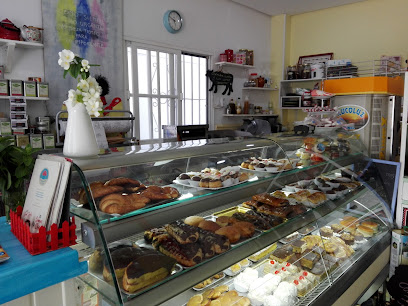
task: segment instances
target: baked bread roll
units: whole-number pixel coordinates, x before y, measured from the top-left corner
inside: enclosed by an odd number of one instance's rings
[[[255,231],[255,227],[252,223],[244,221],[242,221],[234,224],[233,226],[239,230],[241,239],[242,238],[248,238],[253,236]]]
[[[186,224],[183,222],[178,220],[176,221],[171,223],[164,226],[166,230],[178,243],[183,244],[189,244],[194,243],[198,240],[199,236],[199,234],[197,228]]]
[[[159,253],[153,253],[136,257],[126,268],[125,271],[122,284],[124,289],[128,292],[132,293],[138,290],[153,284],[163,279],[169,275],[177,262],[174,259]]]
[[[198,226],[198,225],[201,221],[206,220],[202,217],[198,216],[191,216],[187,217],[184,221],[184,223],[192,226]]]
[[[101,199],[99,205],[99,209],[104,212],[110,214],[125,214],[132,211],[145,207],[146,204],[150,202],[150,199],[139,194],[135,194],[123,195],[119,193],[113,193],[115,194],[110,194]],[[122,187],[118,186],[109,186],[105,188],[107,188]]]
[[[110,194],[117,193],[124,191],[124,188],[121,186],[104,186],[102,182],[94,182],[90,184],[90,186],[91,194],[94,199],[97,199],[105,196]],[[82,189],[79,194],[79,203],[84,204],[88,203],[88,199],[87,199],[85,190],[83,189]]]
[[[365,237],[372,237],[374,234],[374,230],[372,228],[365,226],[361,225],[357,227],[356,232],[361,234]]]
[[[238,229],[233,226],[227,226],[219,229],[214,233],[220,235],[227,237],[231,244],[235,243],[240,240],[241,237],[240,232]]]
[[[230,225],[237,221],[237,220],[231,217],[227,216],[219,216],[218,218],[217,216],[216,223],[221,227],[222,227]]]
[[[176,188],[167,186],[165,187],[161,187],[154,185],[148,187],[143,191],[142,191],[141,195],[150,199],[153,201],[164,200],[173,199],[178,198],[180,194]]]
[[[365,221],[361,223],[361,226],[364,226],[370,228],[375,232],[373,233],[377,233],[379,224],[375,222],[371,221]]]
[[[211,232],[215,232],[221,227],[217,223],[209,220],[204,220],[200,222],[198,226],[200,228]]]

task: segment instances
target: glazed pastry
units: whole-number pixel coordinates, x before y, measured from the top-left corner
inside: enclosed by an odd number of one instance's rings
[[[307,198],[307,200],[312,203],[317,205],[327,200],[327,199],[326,195],[322,192],[316,192],[312,194],[310,194]]]
[[[263,193],[261,194],[260,194],[252,196],[252,199],[255,201],[261,202],[261,203],[276,207],[287,205],[290,203],[285,199],[277,198],[276,198],[271,195],[268,193]]]
[[[188,244],[193,243],[197,241],[199,237],[199,234],[197,228],[186,224],[181,221],[177,220],[177,221],[171,223],[164,226],[164,227],[169,234],[181,244]]]
[[[195,243],[191,243],[183,245],[178,243],[174,238],[167,234],[163,234],[158,236],[153,239],[152,243],[153,247],[165,255],[175,259],[179,263],[185,266],[190,267],[195,265],[201,262],[203,258],[203,253],[201,248],[199,244]]]
[[[264,214],[258,211],[254,211],[253,210],[246,212],[246,214],[253,215],[259,217],[268,223],[270,224],[269,228],[272,227],[274,227],[284,222],[284,219],[281,217],[275,215],[269,214]],[[257,226],[258,225],[254,223],[254,224],[257,228],[261,229],[261,228]]]
[[[250,201],[243,202],[242,205],[243,207],[252,209],[256,209],[263,204],[254,200],[250,200]]]
[[[102,198],[99,204],[99,209],[104,212],[110,214],[125,214],[132,211],[145,207],[146,204],[150,202],[150,199],[139,194],[135,194],[123,195],[119,193],[113,193],[115,194],[110,194]],[[119,187],[121,188],[123,187],[117,186],[110,186],[109,188]]]
[[[186,218],[185,217],[184,223],[192,226],[198,226],[198,225],[201,221],[206,220],[202,217],[198,216],[190,216]]]
[[[218,218],[217,216],[216,223],[221,227],[222,227],[233,224],[234,220],[237,221],[233,218],[228,216],[219,216]]]
[[[161,187],[153,185],[148,187],[141,193],[141,195],[150,199],[153,201],[164,200],[170,199],[174,199],[180,196],[180,194],[176,188],[167,186],[165,187]]]
[[[157,253],[152,249],[129,247],[124,247],[115,250],[111,252],[111,258],[117,279],[121,279],[125,272],[126,267],[136,258],[142,255],[151,254]],[[112,281],[112,275],[108,266],[107,260],[105,257],[103,272],[103,276],[106,281]]]
[[[243,213],[239,212],[233,214],[232,217],[233,218],[240,221],[244,221],[252,223],[255,227],[261,230],[266,230],[271,228],[271,227],[267,221],[253,211],[248,211],[247,213]]]
[[[238,229],[233,226],[228,226],[218,229],[215,233],[215,234],[225,236],[227,237],[231,244],[235,243],[240,240],[241,237],[240,232]]]
[[[273,192],[272,195],[273,197],[281,199],[287,199],[287,198],[286,194],[282,191],[281,190],[277,190]]]
[[[247,181],[249,178],[249,177],[248,173],[244,172],[242,173],[240,173],[238,179],[239,177],[239,182]]]
[[[208,220],[202,220],[198,225],[199,228],[212,232],[216,232],[219,228],[220,230],[220,225],[219,225],[215,222]]]
[[[251,161],[249,160],[242,162],[241,165],[242,168],[248,169],[249,165]]]
[[[272,215],[283,218],[286,218],[289,213],[293,211],[292,210],[291,205],[284,206],[280,207],[273,207],[269,205],[262,205],[258,207],[257,211],[264,214],[268,215]]]
[[[144,288],[161,280],[168,276],[171,272],[174,267],[176,262],[174,259],[159,253],[154,254],[149,254],[140,256],[136,258],[126,267],[125,272],[123,279],[123,288],[128,292],[132,293],[140,289]]]
[[[235,224],[233,226],[239,230],[241,238],[248,238],[253,236],[255,231],[255,227],[252,223],[244,221],[240,221],[242,222],[233,223]]]
[[[230,249],[230,242],[227,238],[227,237],[203,230],[199,228],[198,230],[199,234],[199,243],[203,250],[209,254],[211,250],[215,252],[215,254],[220,254],[225,252]]]
[[[364,236],[365,237],[372,237],[374,234],[374,230],[371,228],[366,226],[360,225],[359,227],[358,225],[356,232]]]
[[[307,201],[308,197],[311,193],[307,190],[302,190],[291,194],[286,198],[290,199],[294,199],[296,202],[301,203]]]
[[[153,228],[144,232],[144,238],[146,242],[150,243],[153,241],[154,237],[167,233],[165,229],[162,227],[158,227],[160,228]]]
[[[323,237],[329,237],[333,236],[333,230],[331,228],[327,227],[322,227],[324,228],[320,228],[320,235]]]
[[[377,233],[378,229],[378,223],[371,221],[365,221],[361,223],[361,225],[367,227],[371,228],[374,232],[375,233]]]

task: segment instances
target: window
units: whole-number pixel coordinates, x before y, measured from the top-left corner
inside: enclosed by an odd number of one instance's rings
[[[178,50],[164,49],[138,44],[134,42],[127,42],[127,60],[128,78],[129,106],[135,117],[135,135],[142,143],[157,140],[163,139],[163,125],[186,125],[207,124],[207,82],[205,74],[207,69],[207,57],[184,53]]]

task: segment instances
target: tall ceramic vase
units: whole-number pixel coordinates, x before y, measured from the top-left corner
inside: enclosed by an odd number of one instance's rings
[[[88,158],[97,157],[99,150],[96,139],[90,116],[87,111],[85,105],[82,103],[77,103],[72,107],[71,102],[65,101],[68,112],[68,117],[63,150],[64,156],[75,158]]]

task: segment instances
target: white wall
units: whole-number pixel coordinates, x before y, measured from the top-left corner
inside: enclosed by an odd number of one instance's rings
[[[42,27],[41,0],[1,0],[0,7],[0,20],[7,18],[17,26],[21,28],[24,25],[31,26]],[[16,48],[13,58],[13,64],[12,71],[4,74],[6,79],[17,79],[26,80],[30,76],[34,76],[44,78],[44,72],[43,49],[20,49]],[[33,121],[36,116],[44,115],[45,110],[45,102],[39,101],[29,101],[27,108],[29,113],[31,113],[31,121]],[[0,112],[6,113],[7,118],[9,115],[9,100],[0,99]],[[6,53],[2,52],[0,54],[0,65],[2,65],[2,55]]]
[[[227,0],[142,0],[124,0],[124,35],[125,39],[133,40],[176,48],[186,51],[201,53],[213,56],[213,62],[218,62],[218,55],[226,49],[232,49],[237,52],[239,48],[254,49],[255,66],[258,72],[263,73],[270,71],[271,38],[270,40],[271,24],[271,17]],[[178,34],[169,34],[163,26],[163,14],[170,9],[175,9],[181,13],[184,20],[183,28]],[[231,96],[224,96],[227,102],[230,98],[244,97],[241,89],[248,72],[235,68],[224,68],[225,72],[233,73],[235,77],[233,87],[234,91]],[[226,119],[221,116],[225,109],[217,109],[214,113],[214,123],[218,124],[223,121],[227,124],[241,124],[241,119]],[[214,101],[218,101],[222,95],[218,92],[214,97]],[[264,101],[267,108],[269,98]],[[210,120],[212,115],[210,111]]]

